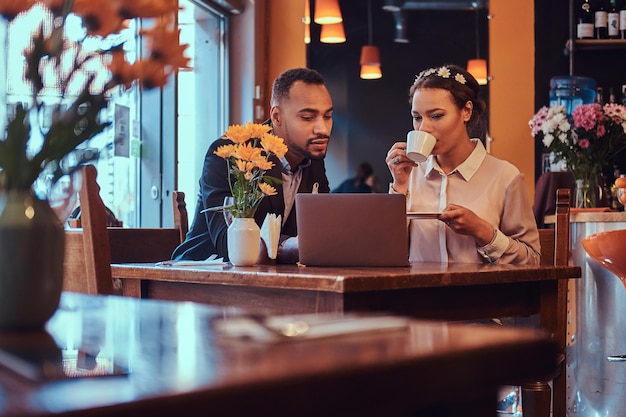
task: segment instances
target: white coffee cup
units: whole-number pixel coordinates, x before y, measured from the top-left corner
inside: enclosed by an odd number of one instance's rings
[[[407,157],[418,163],[426,161],[435,146],[436,138],[432,135],[424,131],[411,130],[407,134],[407,144],[406,153]]]

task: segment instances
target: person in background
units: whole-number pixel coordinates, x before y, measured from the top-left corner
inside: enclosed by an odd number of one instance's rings
[[[315,192],[326,193],[330,191],[324,163],[332,127],[333,103],[323,78],[316,70],[302,68],[286,70],[276,78],[273,84],[269,118],[263,123],[271,125],[273,134],[283,138],[288,149],[283,161],[273,157],[274,167],[267,171],[268,175],[282,180],[282,186],[277,187],[277,195],[264,197],[256,210],[255,219],[260,227],[267,213],[281,214],[283,221],[277,259],[278,263],[294,263],[298,261],[297,231],[294,206],[296,193],[308,193]],[[213,153],[224,142],[221,138],[211,144],[206,154],[202,173],[195,217],[184,242],[175,249],[171,258],[178,260],[204,260],[214,253],[227,260],[227,225],[222,212],[211,211],[200,213],[204,209],[223,205],[225,196],[229,196],[227,161]],[[258,263],[270,262],[265,247],[261,245]]]
[[[373,192],[371,186],[367,184],[368,180],[373,174],[373,168],[371,164],[367,162],[362,162],[357,167],[355,177],[349,178],[343,181],[339,186],[332,190],[332,193],[369,193]]]
[[[451,64],[423,71],[417,76],[409,91],[414,129],[428,132],[437,139],[432,153],[424,163],[417,164],[406,156],[406,142],[396,142],[387,153],[386,162],[393,178],[389,192],[407,195],[407,212],[441,212],[438,220],[416,219],[410,221],[410,261],[534,264],[540,263],[540,246],[538,232],[529,197],[524,184],[524,175],[514,166],[487,153],[481,141],[476,138],[482,126],[481,116],[486,106],[479,96],[480,88],[474,77],[462,68]]]

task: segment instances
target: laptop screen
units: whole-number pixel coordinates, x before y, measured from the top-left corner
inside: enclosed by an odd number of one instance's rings
[[[405,195],[365,193],[360,194],[338,193],[336,194],[297,194],[296,199],[296,210],[298,233],[298,241],[300,262],[305,265],[316,266],[408,266],[408,247],[406,205]]]

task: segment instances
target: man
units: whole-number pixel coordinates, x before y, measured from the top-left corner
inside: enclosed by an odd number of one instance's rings
[[[256,210],[255,217],[257,224],[261,225],[267,213],[282,214],[283,221],[277,259],[278,263],[292,263],[298,261],[297,231],[294,205],[296,193],[330,192],[323,159],[326,154],[332,126],[332,100],[323,78],[316,70],[301,68],[288,70],[279,75],[273,84],[269,119],[263,123],[271,124],[273,134],[283,138],[288,150],[283,160],[271,159],[275,166],[267,172],[268,176],[282,179],[282,184],[277,187],[277,195],[264,197]],[[222,206],[225,197],[230,195],[227,174],[227,161],[213,153],[217,147],[224,144],[224,139],[218,139],[208,148],[202,173],[195,219],[184,241],[173,253],[173,259],[203,260],[215,253],[228,260],[227,245],[227,225],[221,212],[200,212],[206,208]],[[259,258],[262,263],[268,261],[266,250],[262,245]]]

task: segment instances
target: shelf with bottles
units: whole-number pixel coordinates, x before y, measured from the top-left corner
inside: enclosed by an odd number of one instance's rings
[[[626,49],[626,0],[570,0],[570,35],[566,45],[565,53],[571,55],[573,51],[597,50]]]
[[[579,51],[583,51],[621,49],[626,49],[626,39],[569,39],[566,43],[566,53],[574,50]]]

